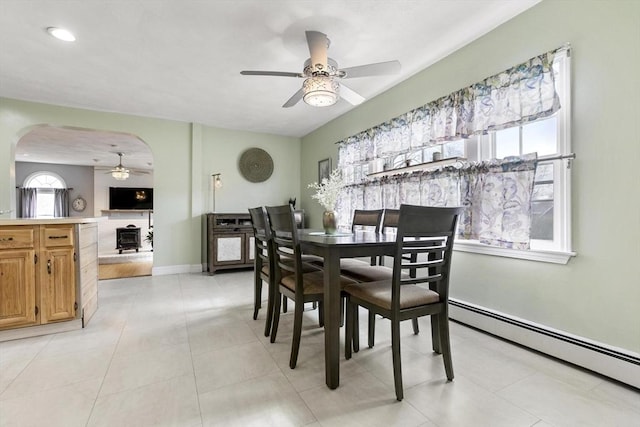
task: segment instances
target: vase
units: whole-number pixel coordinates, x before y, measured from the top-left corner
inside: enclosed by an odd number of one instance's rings
[[[328,210],[323,212],[323,227],[326,234],[336,234],[337,230],[336,223],[336,212],[334,211]]]

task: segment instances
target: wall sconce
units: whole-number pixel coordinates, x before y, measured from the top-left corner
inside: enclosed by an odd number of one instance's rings
[[[215,200],[216,194],[216,189],[218,189],[222,188],[223,184],[221,180],[221,173],[211,174],[212,180],[212,194],[213,208],[212,212],[216,212]]]

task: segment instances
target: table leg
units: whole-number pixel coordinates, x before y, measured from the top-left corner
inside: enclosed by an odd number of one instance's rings
[[[336,389],[339,385],[340,321],[340,306],[341,302],[340,293],[340,271],[339,254],[334,250],[326,249],[324,256],[324,312],[325,360],[326,382],[327,386],[331,389]]]

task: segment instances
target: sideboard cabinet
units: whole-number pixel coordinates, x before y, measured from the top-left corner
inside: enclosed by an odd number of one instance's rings
[[[212,275],[219,269],[242,268],[254,267],[254,237],[249,212],[245,213],[212,213],[206,214],[206,255],[207,271]]]

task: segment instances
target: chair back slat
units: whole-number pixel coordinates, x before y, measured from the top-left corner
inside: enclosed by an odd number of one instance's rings
[[[395,251],[392,294],[392,306],[395,310],[399,310],[401,285],[418,284],[426,284],[440,295],[440,301],[444,303],[448,298],[449,276],[453,243],[458,217],[461,212],[461,208],[401,205],[398,218],[396,247]],[[410,278],[404,271],[416,272]]]
[[[268,219],[264,207],[259,207],[255,208],[250,208],[249,210],[254,236],[254,260],[255,266],[259,271],[262,267],[259,263],[268,263],[270,258],[272,249],[271,246],[272,237],[270,228],[268,224]]]
[[[276,265],[279,267],[276,271],[276,279],[278,283],[282,276],[282,270],[295,274],[296,280],[296,292],[302,292],[302,272],[301,251],[293,208],[289,205],[283,205],[266,208],[271,229]]]
[[[356,226],[374,227],[376,234],[380,231],[381,224],[381,220],[383,215],[384,210],[380,209],[381,210],[355,210],[352,222],[352,231],[356,231]]]

